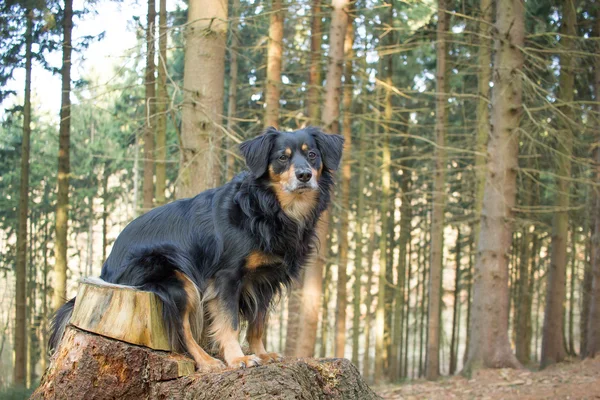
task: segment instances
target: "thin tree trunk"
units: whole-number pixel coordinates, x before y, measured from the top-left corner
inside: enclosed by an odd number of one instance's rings
[[[572,356],[576,356],[574,341],[574,315],[575,301],[574,297],[575,289],[576,272],[577,256],[577,230],[574,225],[571,230],[572,240],[571,262],[570,279],[569,308],[568,323],[569,341],[568,339],[569,353]]]
[[[371,216],[369,225],[368,238],[370,238],[368,244],[367,252],[368,268],[367,272],[366,295],[365,303],[366,307],[365,326],[365,343],[363,359],[363,372],[362,374],[365,379],[369,380],[370,372],[370,344],[372,313],[372,306],[373,298],[372,291],[374,255],[376,239],[375,236],[375,227],[376,223],[375,216],[376,215],[375,211],[371,211]]]
[[[355,274],[353,288],[353,325],[352,330],[353,334],[352,339],[352,362],[358,369],[359,363],[359,345],[360,331],[361,299],[362,287],[361,280],[363,273],[363,224],[365,216],[366,201],[364,190],[365,188],[366,174],[365,170],[367,157],[366,154],[367,149],[366,124],[363,123],[360,133],[359,139],[360,143],[358,156],[359,160],[358,173],[358,186],[357,217],[357,227],[355,239],[356,246],[355,259]],[[367,286],[369,292],[371,288]]]
[[[102,198],[103,202],[102,219],[102,263],[106,262],[107,254],[107,250],[108,244],[107,240],[108,230],[108,205],[109,201],[108,186],[109,173],[108,169],[110,164],[107,161],[104,166],[102,181]]]
[[[590,233],[589,237],[586,241],[586,261],[584,264],[584,272],[583,279],[581,283],[581,295],[580,318],[580,357],[584,359],[587,355],[587,348],[588,328],[591,303],[591,297],[593,274],[592,276],[593,246],[594,222],[596,218],[595,215],[598,211],[593,209],[596,203],[597,194],[592,192],[590,209],[592,210],[592,222],[589,227],[590,229]]]
[[[322,51],[321,46],[322,43],[321,0],[312,0],[311,32],[310,55],[310,62],[307,95],[307,113],[309,118],[309,122],[316,125],[320,120],[319,112],[320,108],[319,93],[321,86],[321,55]]]
[[[31,124],[31,84],[32,62],[33,22],[33,11],[28,8],[25,12],[27,20],[26,41],[26,48],[25,85],[23,115],[23,133],[21,149],[21,153],[18,226],[17,237],[17,258],[15,270],[16,279],[15,290],[15,302],[16,306],[15,315],[14,350],[14,358],[13,383],[17,386],[26,386],[27,358],[27,343],[26,338],[27,320],[27,287],[27,232],[29,189],[29,167]]]
[[[228,181],[232,179],[235,173],[235,145],[229,135],[233,135],[236,129],[237,103],[238,69],[239,30],[240,0],[233,0],[232,5],[232,23],[230,32],[231,42],[229,49],[230,58],[229,62],[230,70],[228,97],[227,122],[227,130],[229,134],[226,138],[227,153],[226,158],[226,177]],[[288,334],[288,339],[291,337]],[[288,346],[286,341],[286,348]]]
[[[531,224],[526,224],[523,228],[520,246],[519,267],[518,294],[519,301],[515,307],[516,311],[516,320],[514,324],[515,337],[516,357],[523,365],[527,365],[530,361],[531,331],[531,325],[530,321],[531,317],[531,307],[530,276],[529,268],[530,258],[530,244],[532,241],[532,236],[530,232]],[[532,182],[527,178],[523,178],[528,180],[524,181],[525,188],[523,202],[523,207],[528,207],[532,205]],[[528,218],[527,214],[523,217]]]
[[[480,224],[481,228],[473,284],[473,307],[471,316],[469,357],[464,371],[468,372],[484,367],[518,367],[519,364],[511,349],[508,335],[508,255],[510,250],[512,234],[513,209],[516,199],[516,173],[518,166],[518,136],[519,123],[522,110],[522,89],[521,72],[523,64],[523,56],[521,49],[524,44],[524,3],[520,0],[500,0],[497,7],[494,72],[494,88],[492,100],[492,129],[487,148],[488,160],[482,212]]]
[[[421,303],[421,312],[420,331],[419,335],[420,339],[419,349],[420,347],[419,362],[419,378],[425,374],[425,364],[427,336],[426,318],[429,305],[427,304],[428,300],[426,295],[427,291],[427,287],[429,267],[429,261],[430,255],[429,251],[430,245],[430,236],[428,239],[427,235],[430,231],[427,221],[429,217],[427,211],[425,212],[424,240],[423,271]]]
[[[270,19],[267,65],[265,100],[266,104],[265,113],[265,127],[271,126],[277,128],[279,127],[279,108],[281,80],[281,71],[283,47],[283,35],[284,11],[282,5],[282,0],[272,0]]]
[[[450,348],[450,357],[449,374],[454,376],[457,366],[457,358],[456,345],[458,341],[459,333],[458,329],[459,323],[458,317],[459,315],[460,300],[461,284],[461,242],[462,238],[461,236],[460,227],[457,227],[457,235],[455,251],[456,263],[455,282],[452,326],[452,330]]]
[[[571,131],[572,109],[574,78],[574,55],[567,53],[573,49],[573,39],[576,35],[576,8],[574,0],[563,0],[563,13],[561,45],[563,52],[560,57],[560,66],[559,99],[564,117],[564,121],[559,122],[559,128],[557,140],[557,180],[556,207],[553,220],[550,267],[548,271],[548,275],[542,344],[541,368],[545,368],[549,365],[562,361],[566,356],[566,350],[563,344],[564,305],[566,293],[567,244],[568,239],[569,217],[568,213],[571,166],[570,160],[573,146],[573,135]]]
[[[348,235],[349,213],[351,212],[350,201],[351,166],[352,154],[352,110],[353,86],[352,82],[353,66],[353,53],[354,31],[351,19],[346,30],[344,47],[345,61],[343,96],[343,118],[342,131],[344,138],[344,154],[341,175],[341,204],[340,217],[338,279],[337,283],[335,339],[335,345],[334,356],[343,359],[346,340],[347,276],[348,253],[349,243]]]
[[[587,329],[586,352],[586,357],[593,357],[600,353],[600,210],[600,189],[597,187],[595,191],[595,216],[593,224],[593,233],[591,247],[591,264],[590,268],[592,277],[592,281],[590,299],[590,308]],[[595,154],[595,182],[600,185],[600,133],[600,120],[596,119],[596,123],[597,127],[596,131],[597,135],[596,142],[597,144]],[[596,66],[594,74],[594,86],[596,105],[596,113],[600,116],[600,61],[596,57]],[[600,37],[600,9],[598,9],[596,16],[596,37]]]
[[[320,357],[322,358],[327,356],[327,350],[329,339],[329,304],[331,292],[330,286],[331,276],[331,266],[325,265],[325,274],[323,282],[323,300],[321,310],[321,336]]]
[[[184,95],[182,117],[182,143],[178,189],[178,198],[191,197],[200,192],[217,185],[220,181],[220,172],[221,138],[220,129],[223,110],[226,38],[228,11],[228,2],[224,0],[190,0],[188,10],[188,21],[186,32],[183,91]]]
[[[410,284],[412,277],[412,263],[410,262],[412,250],[411,241],[411,231],[410,233],[412,213],[407,194],[403,195],[403,202],[407,203],[406,209],[400,212],[405,212],[408,214],[407,223],[407,227],[401,229],[408,231],[406,240],[408,247],[408,251],[406,255],[407,261],[405,261],[405,269],[407,268],[405,295],[405,309],[403,321],[403,324],[405,328],[404,341],[404,362],[401,361],[400,368],[401,377],[405,379],[408,375],[408,358],[410,334],[410,300],[411,296],[410,289]],[[402,225],[402,219],[401,221],[401,227]],[[407,193],[406,191],[402,193]]]
[[[431,253],[429,292],[428,338],[427,347],[426,378],[430,380],[438,379],[440,372],[439,368],[441,300],[442,282],[443,244],[444,240],[443,233],[444,224],[446,159],[445,145],[446,137],[447,69],[446,65],[447,47],[446,37],[448,28],[447,0],[438,0],[437,47],[436,86],[436,120],[435,127],[436,135],[435,158],[434,165],[435,171],[432,198]]]
[[[167,148],[166,134],[167,128],[167,108],[169,102],[167,88],[167,54],[168,34],[166,0],[159,0],[159,46],[158,73],[156,103],[156,164],[155,168],[156,182],[155,202],[158,207],[166,203],[165,191],[166,189],[166,170]]]
[[[148,0],[146,39],[146,61],[145,84],[145,114],[144,147],[143,199],[143,212],[146,212],[153,208],[154,184],[154,133],[156,117],[156,103],[155,50],[156,14],[155,0]]]
[[[468,248],[469,247],[468,253],[469,255],[467,276],[465,279],[467,280],[466,284],[467,298],[467,316],[466,320],[467,322],[465,344],[465,350],[463,356],[463,364],[466,364],[468,357],[468,352],[470,341],[470,331],[469,326],[471,317],[472,303],[472,291],[473,273],[474,275],[473,267],[474,251],[473,253],[475,231],[471,225],[471,233],[469,236]]]
[[[71,41],[73,23],[72,19],[73,15],[72,0],[65,0],[65,6],[63,20],[63,32],[64,36],[62,45],[63,51],[61,75],[62,73],[62,89],[60,119],[59,137],[58,172],[58,183],[56,207],[56,227],[54,281],[53,285],[54,289],[53,308],[56,312],[66,299],[67,265],[67,242],[69,195],[70,153],[70,123],[71,59],[72,48]]]

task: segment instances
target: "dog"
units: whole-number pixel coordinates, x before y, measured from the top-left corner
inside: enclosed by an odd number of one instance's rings
[[[172,349],[192,356],[199,370],[218,370],[225,367],[221,361],[211,356],[199,344],[204,331],[218,348],[228,367],[244,368],[278,360],[281,356],[266,351],[262,340],[270,307],[275,298],[297,278],[305,261],[317,244],[315,230],[319,218],[329,205],[334,179],[333,172],[338,169],[342,155],[344,138],[340,135],[328,134],[313,126],[291,132],[281,132],[269,127],[262,135],[241,143],[239,148],[248,168],[223,186],[205,191],[192,198],[182,199],[154,209],[130,222],[117,238],[110,254],[103,266],[100,278],[108,283],[132,286],[138,289],[155,293],[163,303],[163,317]],[[49,349],[57,349],[77,299],[73,298],[60,308],[52,320]],[[238,338],[243,320],[248,324],[246,335],[251,355],[244,355]]]

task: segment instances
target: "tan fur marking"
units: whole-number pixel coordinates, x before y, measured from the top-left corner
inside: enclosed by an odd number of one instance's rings
[[[263,338],[265,324],[263,318],[259,318],[255,321],[250,323],[247,332],[247,340],[249,345],[250,351],[260,358],[262,363],[267,363],[280,360],[282,359],[281,355],[277,353],[268,353],[265,348],[262,338]]]
[[[218,342],[221,353],[228,366],[233,367],[248,367],[260,364],[260,359],[254,356],[244,356],[239,340],[239,329],[234,331],[229,315],[220,304],[218,298],[208,302],[207,307],[209,313],[211,317],[210,335]]]
[[[308,149],[308,145],[305,143],[304,143],[301,148],[302,148],[302,150],[306,152]]]
[[[250,253],[246,259],[246,268],[250,270],[254,270],[262,266],[277,263],[283,261],[280,257],[271,254],[267,254],[260,251],[255,251]]]
[[[291,218],[297,221],[303,221],[313,211],[317,204],[318,196],[318,191],[311,191],[300,193],[290,193],[283,189],[283,186],[287,184],[295,175],[295,170],[293,166],[281,174],[276,174],[271,165],[269,168],[269,176],[277,198],[284,212]]]
[[[286,148],[284,154],[285,152],[285,155],[289,157],[290,156],[292,155],[292,151],[291,148]]]
[[[186,308],[182,317],[183,338],[186,349],[194,359],[199,370],[218,370],[224,367],[222,362],[212,357],[208,354],[199,346],[194,337],[190,323],[190,319],[194,317],[200,304],[200,298],[198,290],[191,280],[183,273],[176,271],[175,274],[182,282],[187,296],[187,303]]]

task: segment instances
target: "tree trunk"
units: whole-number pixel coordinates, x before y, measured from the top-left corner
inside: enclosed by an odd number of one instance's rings
[[[226,37],[228,11],[228,2],[224,0],[190,0],[188,10],[188,21],[186,32],[183,91],[184,95],[182,118],[182,143],[178,190],[178,198],[190,197],[215,186],[220,182],[220,167],[219,169],[221,140],[220,127],[223,108]]]
[[[69,196],[70,152],[70,122],[71,58],[72,49],[71,40],[73,24],[73,15],[72,0],[65,0],[65,6],[63,20],[63,32],[64,36],[62,46],[63,52],[61,73],[62,77],[62,88],[59,135],[58,174],[58,184],[56,206],[56,227],[54,281],[53,309],[56,311],[65,302],[67,295],[66,291],[67,275],[67,240]]]
[[[319,93],[321,86],[321,55],[322,51],[321,46],[322,43],[321,0],[312,0],[311,32],[310,53],[310,62],[307,95],[307,112],[309,119],[309,123],[316,124],[320,121],[319,113],[321,105],[319,99]]]
[[[577,229],[574,225],[571,230],[572,240],[571,262],[570,279],[569,308],[568,320],[568,324],[569,340],[568,338],[569,354],[572,356],[576,356],[575,346],[574,341],[574,319],[575,297],[574,299],[575,288],[577,256]]]
[[[460,304],[461,278],[461,235],[460,228],[457,226],[457,235],[455,251],[456,263],[454,296],[453,309],[452,327],[450,349],[450,355],[449,374],[454,376],[457,366],[457,352],[456,345],[459,339],[459,320],[458,320]]]
[[[156,117],[156,92],[155,61],[155,45],[156,15],[155,0],[148,0],[146,42],[146,60],[145,83],[145,111],[144,150],[143,196],[143,212],[146,212],[153,208],[154,184],[154,133]]]
[[[349,20],[348,15],[349,0],[332,0],[331,22],[329,35],[330,41],[329,59],[326,79],[324,107],[322,117],[323,128],[332,133],[339,133],[339,126],[340,104],[342,83],[341,79],[343,70],[344,60],[344,43]]]
[[[348,233],[349,215],[351,211],[350,196],[352,148],[352,110],[353,86],[352,82],[353,66],[353,53],[354,31],[351,19],[346,30],[344,47],[345,59],[345,65],[343,95],[343,118],[342,131],[344,138],[344,152],[341,175],[341,208],[340,212],[339,249],[338,278],[337,283],[335,341],[334,355],[338,358],[344,358],[346,339],[347,277],[348,251],[349,245]]]
[[[560,66],[559,99],[564,116],[564,120],[559,122],[559,127],[557,141],[557,180],[556,207],[553,220],[550,267],[548,271],[548,275],[542,344],[541,368],[563,360],[567,356],[563,343],[564,304],[566,296],[566,280],[567,250],[569,219],[568,211],[569,205],[569,193],[571,170],[571,164],[570,160],[573,146],[573,135],[571,130],[574,77],[574,55],[567,53],[573,49],[573,39],[576,35],[576,8],[574,0],[564,0],[562,28]]]
[[[156,105],[156,167],[155,165],[156,181],[155,202],[158,207],[166,203],[165,193],[166,187],[166,175],[167,141],[166,137],[167,125],[167,110],[169,102],[167,88],[167,58],[168,28],[166,4],[166,0],[159,0],[159,48],[158,71]]]
[[[26,46],[25,85],[23,115],[23,133],[21,149],[21,154],[18,221],[17,242],[17,257],[15,271],[16,280],[15,289],[15,302],[16,306],[14,340],[14,362],[13,381],[16,386],[26,386],[27,354],[27,346],[26,335],[27,323],[26,319],[27,309],[26,287],[27,277],[27,232],[29,189],[29,167],[31,124],[31,84],[32,62],[33,22],[33,11],[28,8],[25,12],[27,20],[27,29],[25,34]]]
[[[522,239],[520,245],[519,268],[518,293],[518,302],[515,307],[516,313],[516,319],[514,324],[515,336],[516,357],[523,365],[527,365],[530,361],[531,333],[531,310],[530,273],[529,269],[530,257],[530,245],[532,241],[532,234],[530,233],[531,225],[526,223],[522,231]],[[532,200],[532,187],[534,182],[531,182],[528,177],[524,177],[525,181],[524,197],[522,203],[523,208],[533,205]],[[528,219],[528,215],[523,216]]]
[[[523,56],[521,49],[524,44],[524,6],[521,0],[500,0],[497,7],[494,72],[494,88],[492,100],[492,129],[487,148],[488,158],[478,251],[474,274],[473,291],[473,302],[471,314],[469,356],[464,372],[468,372],[484,367],[500,368],[520,366],[511,350],[508,334],[508,255],[510,251],[512,232],[513,209],[516,199],[516,174],[518,166],[518,136],[519,122],[522,110],[522,91],[521,72],[523,64]]]
[[[61,345],[52,359],[52,363],[40,385],[31,398],[36,399],[57,398],[68,392],[70,399],[102,399],[111,398],[126,399],[159,398],[194,399],[257,398],[282,399],[301,398],[354,399],[375,399],[379,398],[365,383],[356,369],[349,361],[341,359],[291,359],[257,368],[231,369],[218,373],[194,374],[191,359],[170,353],[160,352],[95,335],[69,327],[66,332]]]
[[[279,128],[279,110],[281,79],[281,73],[283,46],[283,36],[284,30],[283,26],[284,20],[284,11],[282,5],[282,0],[272,0],[270,19],[267,64],[265,99],[266,106],[264,126]]]
[[[371,348],[370,344],[372,313],[372,306],[373,298],[372,291],[374,255],[376,239],[375,238],[375,227],[376,223],[375,218],[376,212],[371,210],[371,217],[370,219],[368,236],[370,239],[367,252],[368,268],[367,274],[366,293],[365,306],[366,304],[365,331],[364,333],[365,337],[365,345],[363,359],[363,371],[362,375],[365,379],[369,379],[370,373],[370,358],[369,353]]]
[[[594,191],[595,195],[595,199],[593,229],[593,233],[591,245],[591,263],[590,267],[592,279],[590,298],[590,309],[588,318],[586,348],[586,357],[593,357],[600,353],[600,210],[600,190],[597,186]],[[596,127],[597,144],[595,154],[595,182],[600,185],[600,133],[600,119],[596,119]],[[596,112],[600,116],[600,62],[596,57],[596,66],[594,74],[594,86],[596,105]],[[596,37],[600,37],[600,8],[596,15]]]
[[[439,377],[439,366],[441,301],[442,279],[444,214],[445,202],[445,184],[446,154],[445,147],[446,135],[447,71],[446,63],[447,49],[446,37],[448,28],[447,0],[438,0],[437,47],[436,86],[436,119],[435,128],[436,134],[435,159],[434,165],[435,171],[432,196],[431,255],[429,293],[428,337],[427,348],[426,379],[433,380]]]
[[[358,369],[359,363],[359,345],[360,331],[361,301],[362,285],[361,281],[363,273],[363,225],[365,217],[365,212],[366,204],[364,191],[366,178],[366,155],[365,153],[367,149],[366,124],[363,123],[360,133],[359,139],[360,143],[358,156],[359,160],[358,173],[358,188],[357,213],[357,226],[355,240],[356,251],[355,252],[355,265],[353,291],[353,321],[352,330],[353,334],[352,339],[352,362]],[[366,290],[371,291],[370,286]]]
[[[238,30],[240,10],[240,0],[233,0],[232,5],[232,21],[230,33],[231,39],[231,43],[229,48],[230,60],[229,59],[230,72],[228,96],[227,123],[227,130],[228,134],[226,138],[227,155],[226,156],[226,177],[227,181],[231,180],[235,173],[235,155],[236,147],[230,136],[235,134],[236,125],[237,105],[238,68],[239,35]]]

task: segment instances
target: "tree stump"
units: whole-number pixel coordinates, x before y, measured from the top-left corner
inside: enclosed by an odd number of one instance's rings
[[[130,344],[91,333],[69,326],[66,330],[61,344],[54,355],[38,389],[32,395],[31,399],[136,399],[206,399],[355,399],[366,400],[379,398],[366,384],[355,367],[347,359],[287,359],[281,362],[245,369],[233,369],[210,373],[195,373],[193,360],[180,355]]]

